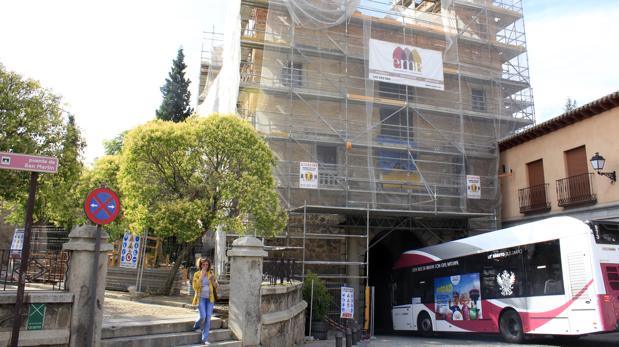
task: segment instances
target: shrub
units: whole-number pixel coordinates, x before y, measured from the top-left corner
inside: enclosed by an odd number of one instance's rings
[[[331,296],[324,283],[316,274],[309,272],[306,276],[303,285],[303,298],[308,304],[313,306],[312,313],[312,320],[317,321],[322,321],[325,317],[329,306],[331,302]],[[311,303],[312,283],[312,279],[314,283],[313,294],[313,300]],[[306,314],[309,318],[310,307],[307,307]]]

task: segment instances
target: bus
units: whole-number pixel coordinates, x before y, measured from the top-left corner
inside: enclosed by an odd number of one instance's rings
[[[522,343],[526,334],[552,335],[564,339],[574,339],[587,334],[619,331],[619,223],[602,221],[584,222],[571,217],[556,217],[405,252],[399,257],[393,267],[391,290],[393,329],[397,331],[417,331],[427,336],[435,332],[475,332],[500,333],[507,342]]]

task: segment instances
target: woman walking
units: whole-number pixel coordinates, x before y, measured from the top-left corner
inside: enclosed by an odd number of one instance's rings
[[[212,315],[215,299],[214,291],[216,290],[218,285],[215,276],[214,272],[211,267],[211,261],[205,258],[200,258],[198,262],[199,271],[194,274],[192,284],[195,293],[192,304],[194,305],[198,305],[199,317],[194,325],[194,329],[202,328],[202,341],[205,345],[209,345],[208,338],[210,327],[210,322]]]

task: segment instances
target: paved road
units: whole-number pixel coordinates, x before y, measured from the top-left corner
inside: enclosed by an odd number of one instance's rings
[[[443,346],[455,347],[468,346],[518,346],[535,347],[558,346],[574,346],[619,347],[619,333],[598,335],[584,337],[573,343],[568,344],[557,341],[550,337],[543,337],[527,339],[525,345],[516,345],[503,342],[498,335],[490,335],[472,336],[469,334],[441,334],[434,338],[424,338],[413,336],[377,336],[375,340],[360,342],[357,346],[362,347],[370,346],[375,347],[392,347]],[[304,345],[306,347],[332,347],[336,345],[334,340],[309,342]]]

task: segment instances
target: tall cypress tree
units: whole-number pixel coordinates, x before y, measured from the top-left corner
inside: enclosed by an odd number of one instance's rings
[[[184,62],[184,54],[182,48],[178,50],[176,59],[173,60],[172,68],[168,75],[163,86],[160,89],[163,95],[163,99],[159,109],[156,112],[157,119],[176,122],[184,121],[194,110],[189,106],[191,95],[189,89],[190,80],[185,78],[185,70],[187,66]]]

